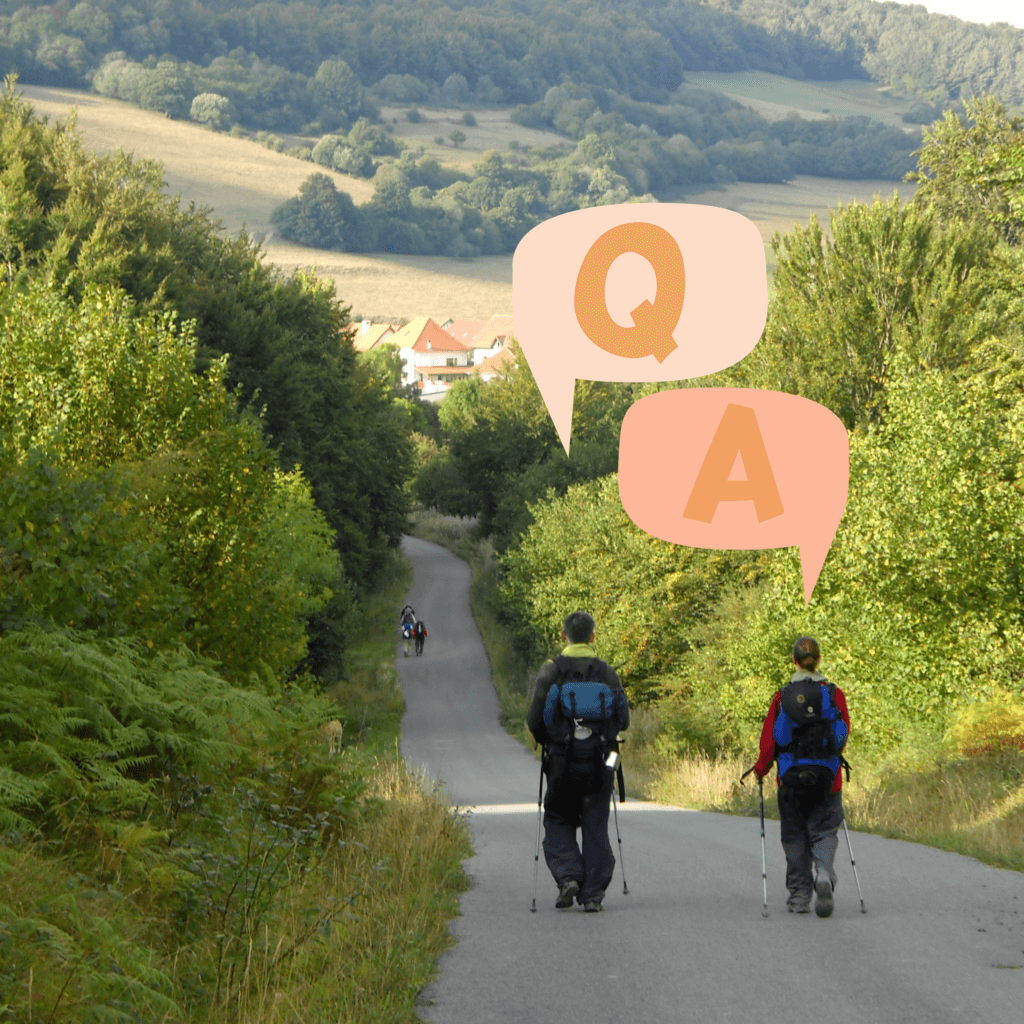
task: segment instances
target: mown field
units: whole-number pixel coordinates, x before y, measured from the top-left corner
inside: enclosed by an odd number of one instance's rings
[[[361,317],[391,321],[421,315],[479,319],[512,312],[512,255],[456,260],[447,257],[349,254],[303,247],[275,238],[269,220],[273,208],[294,194],[310,172],[327,173],[359,203],[373,196],[372,182],[330,171],[264,147],[248,139],[232,137],[86,92],[33,86],[20,87],[39,113],[60,119],[77,107],[78,128],[87,147],[101,153],[119,148],[163,163],[168,190],[197,205],[210,207],[229,233],[245,229],[264,240],[265,258],[288,272],[298,267],[312,267],[335,282],[338,295]],[[812,212],[827,222],[827,208],[856,199],[869,201],[875,194],[890,196],[896,187],[908,199],[914,187],[889,181],[856,181],[800,176],[783,185],[740,183],[669,198],[733,209],[751,219],[760,229],[771,266],[770,237],[807,222]],[[433,140],[460,124],[461,111],[423,107],[418,125],[405,120],[405,108],[386,107],[381,111],[398,137],[449,162],[468,167],[489,148],[506,149],[514,139],[522,144],[547,145],[566,141],[555,134],[522,127],[511,120],[508,111],[476,110],[477,127],[461,127],[468,138],[457,149],[449,143],[439,147]],[[800,83],[758,73],[690,76],[696,83],[764,103],[752,94],[761,88],[779,97],[779,105],[800,101],[810,113],[833,102],[831,95],[845,96],[848,110],[835,104],[832,113],[866,113],[870,107],[872,83]],[[878,100],[879,112],[898,117],[901,107],[892,100]],[[286,145],[315,142],[288,135]]]
[[[703,88],[721,92],[754,109],[764,118],[771,121],[782,119],[794,112],[804,119],[821,119],[831,117],[865,116],[908,131],[915,129],[901,120],[901,115],[913,105],[907,98],[894,96],[888,87],[880,87],[876,82],[855,79],[832,82],[798,81],[761,71],[730,72],[687,72],[687,80]]]

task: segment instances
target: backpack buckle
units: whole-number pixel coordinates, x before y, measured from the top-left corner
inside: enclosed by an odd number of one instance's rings
[[[582,719],[574,719],[574,730],[573,735],[575,740],[583,740],[587,739],[593,734],[593,730],[583,724]]]

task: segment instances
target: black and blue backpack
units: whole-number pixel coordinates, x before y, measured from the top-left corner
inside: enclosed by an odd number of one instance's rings
[[[543,714],[544,724],[552,743],[565,745],[574,760],[587,760],[600,758],[616,746],[617,728],[615,724],[626,704],[626,697],[622,687],[613,687],[603,680],[592,660],[581,668],[573,667],[570,659],[560,656],[553,660],[559,672],[559,681],[551,685],[546,698]]]
[[[849,733],[835,700],[835,685],[827,681],[805,678],[788,683],[781,691],[774,724],[778,776],[783,785],[823,797],[830,792],[841,767],[849,768],[841,754]]]

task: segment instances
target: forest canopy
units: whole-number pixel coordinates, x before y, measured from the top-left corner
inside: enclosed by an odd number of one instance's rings
[[[654,0],[621,4],[603,0],[400,0],[330,3],[324,0],[285,3],[232,0],[86,0],[42,6],[7,0],[0,5],[0,66],[30,83],[86,87],[106,61],[118,59],[151,72],[164,65],[149,87],[171,99],[178,93],[224,92],[214,84],[233,86],[236,107],[262,111],[260,127],[278,130],[297,118],[313,120],[325,90],[317,77],[324,60],[343,60],[363,89],[382,84],[382,97],[399,101],[444,95],[449,100],[510,105],[537,102],[550,87],[569,81],[612,89],[638,100],[662,101],[681,83],[686,72],[760,70],[793,78],[826,80],[871,77],[935,100],[993,92],[1014,105],[1024,101],[1024,66],[1020,53],[1023,33],[1008,26],[981,26],[926,12],[920,7],[862,0]]]

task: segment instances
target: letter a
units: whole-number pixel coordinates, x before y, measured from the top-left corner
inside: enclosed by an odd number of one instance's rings
[[[762,437],[753,408],[729,404],[715,433],[683,513],[683,517],[710,524],[721,501],[753,501],[758,520],[762,523],[783,514],[784,510]],[[747,480],[728,480],[738,453],[741,454]]]

